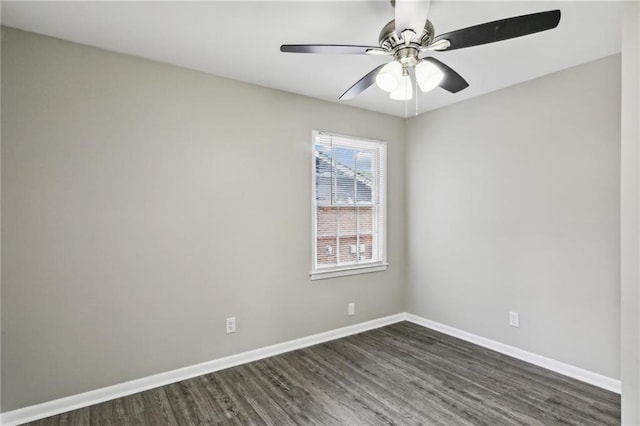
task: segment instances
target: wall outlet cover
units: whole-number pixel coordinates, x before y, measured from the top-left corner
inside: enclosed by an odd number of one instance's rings
[[[348,304],[348,316],[354,315],[355,313],[355,302],[354,304],[353,302]]]
[[[513,327],[519,327],[519,313],[517,312],[509,312],[509,325]]]
[[[234,317],[230,317],[226,318],[226,333],[228,334],[237,332],[236,331],[236,318]]]

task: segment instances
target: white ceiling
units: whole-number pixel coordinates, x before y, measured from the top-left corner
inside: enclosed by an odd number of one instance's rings
[[[134,55],[234,79],[334,102],[349,87],[377,65],[388,61],[386,56],[284,54],[279,51],[280,44],[340,44],[377,45],[379,31],[393,16],[394,12],[388,0],[326,1],[214,1],[204,2],[168,1],[118,2],[74,1],[2,1],[1,20],[4,25],[123,53]],[[558,29],[492,44],[447,52],[434,52],[433,55],[453,68],[469,82],[470,87],[455,95],[439,89],[418,96],[418,112],[424,112],[563,69],[620,52],[621,3],[617,2],[469,1],[433,0],[429,14],[438,34],[498,19],[559,8],[562,14]],[[387,94],[373,86],[355,99],[342,103],[398,116],[413,115],[416,111],[415,100],[408,103],[390,100]]]

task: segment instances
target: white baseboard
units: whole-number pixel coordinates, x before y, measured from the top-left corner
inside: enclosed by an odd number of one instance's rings
[[[13,426],[96,404],[202,375],[321,343],[378,328],[405,320],[475,344],[573,378],[617,393],[621,393],[621,382],[617,380],[479,336],[408,313],[401,313],[305,337],[278,344],[154,375],[35,405],[11,411],[0,413],[0,425]]]
[[[620,394],[621,392],[621,381],[571,365],[542,356],[511,346],[470,333],[411,314],[405,314],[405,319],[408,321],[478,345],[512,357],[558,373],[602,388]]]
[[[405,320],[405,313],[393,315],[309,336],[198,364],[114,385],[11,411],[0,414],[0,424],[6,426],[13,426],[47,417],[151,389],[213,372],[247,363],[332,340],[378,328]]]

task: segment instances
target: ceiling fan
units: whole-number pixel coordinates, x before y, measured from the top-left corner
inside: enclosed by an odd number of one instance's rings
[[[413,98],[414,83],[424,92],[440,87],[454,94],[469,86],[466,80],[454,70],[434,57],[422,56],[430,51],[445,51],[476,46],[519,37],[555,28],[560,20],[560,10],[553,10],[508,18],[472,26],[436,36],[433,25],[427,18],[430,0],[390,0],[395,10],[395,19],[386,24],[382,29],[379,36],[379,46],[312,44],[281,45],[280,52],[326,54],[356,54],[392,56],[393,60],[377,67],[364,76],[340,96],[339,101],[352,99],[375,83],[381,89],[390,93],[390,99],[407,100]]]

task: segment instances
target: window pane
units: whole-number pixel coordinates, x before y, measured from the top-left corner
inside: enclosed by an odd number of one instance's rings
[[[332,179],[332,153],[330,148],[324,145],[317,144],[315,147],[316,151],[315,165],[316,169],[315,175],[316,183],[316,195],[315,193],[316,200],[327,201],[331,201]]]
[[[356,207],[340,207],[338,211],[339,235],[342,236],[355,236],[357,233],[357,226]]]
[[[360,249],[360,261],[372,260],[374,258],[373,247],[373,241],[374,229],[373,225],[374,221],[374,213],[375,211],[373,207],[360,207],[358,210],[358,228]]]
[[[325,144],[319,143],[314,145],[315,152],[320,155],[323,156],[331,158],[332,157],[331,152],[332,154],[331,146]]]
[[[354,234],[354,236],[344,236],[339,237],[340,259],[340,263],[354,263],[358,261],[357,242],[357,238]]]
[[[357,203],[372,203],[372,192],[373,162],[374,154],[369,151],[358,151],[356,155],[357,192],[357,196],[356,199]]]
[[[317,236],[337,236],[337,208],[333,207],[319,207],[317,210]]]
[[[339,204],[355,204],[355,199],[354,175],[348,176],[338,172],[336,179],[336,187],[335,202]]]
[[[360,204],[370,204],[372,201],[372,195],[371,186],[364,182],[360,179],[358,179],[357,184],[357,197],[356,201]]]
[[[320,266],[337,265],[337,237],[318,237],[317,242],[317,246],[316,250],[317,256],[317,264]]]
[[[355,164],[355,150],[350,148],[334,147],[335,158],[337,166],[343,166],[350,170],[354,170]]]
[[[354,149],[334,147],[335,155],[335,171],[336,179],[335,202],[341,204],[351,204],[355,203],[355,162],[356,152]]]
[[[332,180],[330,175],[328,176],[316,175],[316,200],[321,201],[330,201],[331,197]]]
[[[364,261],[373,260],[373,235],[360,235],[359,242],[360,257],[359,260]]]
[[[371,235],[373,231],[373,219],[374,209],[371,207],[359,207],[358,216],[359,231],[360,235],[365,234]]]

